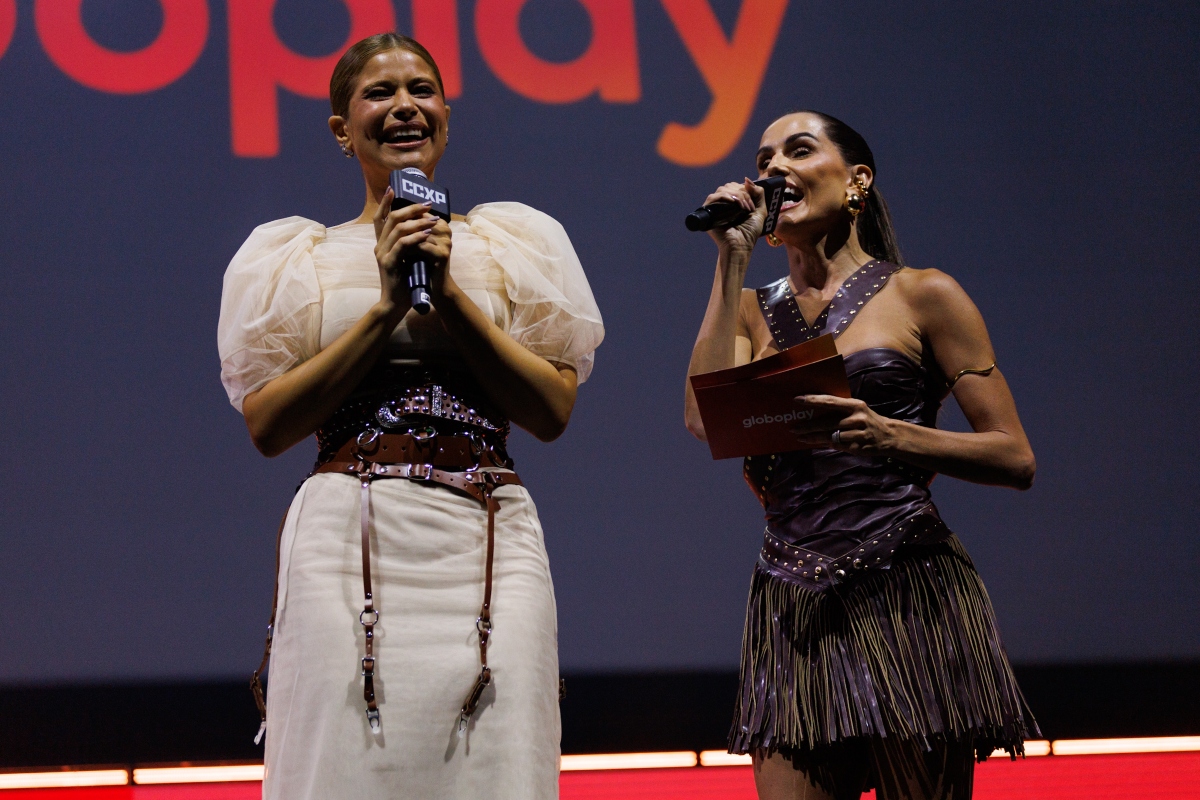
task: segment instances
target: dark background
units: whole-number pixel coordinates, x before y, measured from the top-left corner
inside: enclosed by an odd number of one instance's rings
[[[659,3],[636,2],[643,97],[637,104],[536,105],[503,87],[481,61],[473,38],[471,1],[459,3],[465,92],[454,104],[454,141],[439,173],[459,212],[488,200],[522,200],[557,217],[572,236],[606,320],[607,335],[566,436],[549,446],[517,434],[513,449],[545,526],[558,599],[562,666],[568,671],[728,669],[737,662],[747,581],[761,538],[761,513],[733,461],[717,462],[682,428],[682,377],[710,286],[715,249],[706,237],[685,233],[680,219],[717,184],[749,173],[760,130],[780,112],[812,106],[848,120],[871,142],[908,262],[952,273],[981,307],[1040,463],[1036,487],[1024,494],[938,479],[934,496],[986,579],[1013,660],[1028,663],[1200,657],[1196,362],[1196,265],[1200,12],[1195,2],[983,3],[792,2],[746,135],[727,160],[706,169],[677,168],[654,153],[666,122],[698,122],[710,102],[706,87]],[[356,163],[342,158],[326,128],[327,103],[281,94],[281,155],[269,160],[236,159],[230,152],[225,5],[215,1],[205,54],[184,78],[157,93],[119,97],[81,87],[49,63],[33,30],[30,2],[20,2],[17,33],[0,62],[0,209],[4,295],[0,305],[0,683],[240,677],[256,664],[270,601],[274,527],[314,454],[308,443],[271,462],[258,455],[220,387],[215,331],[224,265],[256,224],[297,213],[332,225],[358,215],[363,191]],[[532,50],[560,61],[581,53],[590,37],[586,14],[570,0],[531,0],[522,20]],[[162,16],[153,0],[85,0],[84,23],[102,45],[133,50],[153,40]],[[316,56],[342,44],[349,18],[336,0],[281,0],[275,17],[290,46]],[[783,253],[762,248],[751,271],[752,286],[783,274]],[[713,2],[728,32],[740,3]],[[408,29],[408,3],[397,2],[399,27]],[[942,424],[963,424],[951,407]]]

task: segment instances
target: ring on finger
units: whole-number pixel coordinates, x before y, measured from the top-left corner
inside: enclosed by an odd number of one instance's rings
[[[836,446],[841,444],[842,430],[834,430],[831,436],[831,443]]]

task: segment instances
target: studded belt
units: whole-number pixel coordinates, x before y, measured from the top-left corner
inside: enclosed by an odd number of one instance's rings
[[[417,414],[448,419],[497,431],[503,426],[490,420],[467,401],[438,384],[431,384],[407,389],[381,404],[376,412],[377,421],[385,427],[391,428],[403,425],[407,416]]]
[[[889,568],[897,551],[903,547],[936,543],[950,538],[951,532],[931,505],[887,530],[844,553],[836,556],[816,552],[792,545],[767,530],[758,563],[768,572],[787,581],[817,591],[824,591],[853,581],[871,572]]]

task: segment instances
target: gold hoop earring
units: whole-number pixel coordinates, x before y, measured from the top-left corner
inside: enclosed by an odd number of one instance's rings
[[[775,247],[783,246],[783,242],[775,236],[773,232],[767,234],[765,238],[770,246]]]
[[[844,206],[851,215],[852,219],[856,220],[859,214],[865,209],[867,202],[868,190],[863,182],[859,179],[852,187],[847,190],[847,194],[844,202]]]

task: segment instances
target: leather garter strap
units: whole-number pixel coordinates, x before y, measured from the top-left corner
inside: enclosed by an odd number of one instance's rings
[[[358,619],[365,631],[365,648],[361,662],[367,718],[373,734],[381,730],[380,712],[375,694],[376,657],[374,653],[375,628],[381,616],[374,603],[370,561],[370,487],[373,480],[393,478],[435,483],[465,494],[479,502],[487,512],[487,529],[484,595],[476,625],[479,635],[481,669],[461,708],[457,731],[463,737],[485,689],[493,681],[487,655],[492,628],[491,607],[495,545],[495,514],[501,507],[493,493],[498,487],[523,483],[518,475],[497,462],[496,456],[472,436],[427,434],[392,434],[373,429],[364,432],[338,450],[331,460],[318,466],[312,474],[335,473],[358,477],[360,484],[360,518],[364,603]],[[266,727],[266,709],[261,677],[269,659],[278,601],[278,578],[262,663],[252,677],[251,686],[262,720],[255,742],[260,742]],[[277,538],[276,572],[278,576],[279,543]],[[279,532],[281,538],[284,525],[281,521]]]

